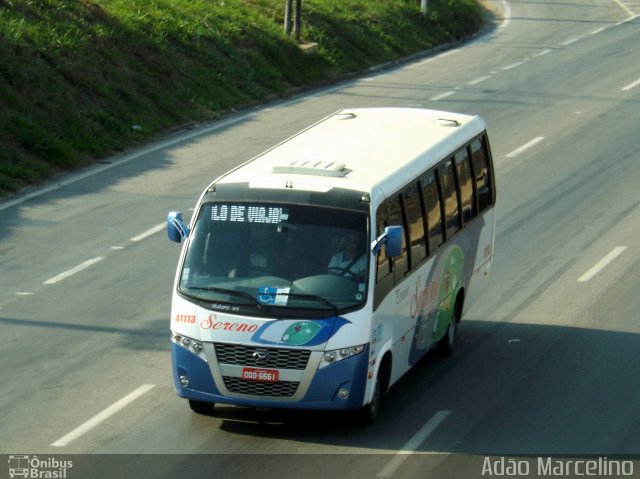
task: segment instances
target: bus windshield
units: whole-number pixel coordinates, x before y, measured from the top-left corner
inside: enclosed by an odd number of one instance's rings
[[[266,315],[296,314],[298,310],[313,310],[322,316],[334,315],[363,306],[366,299],[366,288],[370,255],[368,244],[368,216],[363,212],[297,204],[223,202],[203,204],[189,239],[178,288],[185,297],[200,301],[233,306],[229,311],[247,312],[247,307]]]

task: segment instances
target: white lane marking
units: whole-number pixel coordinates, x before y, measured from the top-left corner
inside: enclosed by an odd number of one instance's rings
[[[606,27],[601,27],[589,33],[589,35],[595,35],[600,33],[606,30]]]
[[[545,49],[532,56],[535,58],[537,58],[545,55],[553,51],[550,49]]]
[[[633,18],[636,14],[626,5],[623,2],[619,0],[614,0],[615,3],[629,15],[629,17]]]
[[[622,91],[628,91],[640,85],[640,79],[637,80],[627,85],[620,90]]]
[[[602,270],[622,253],[626,250],[627,246],[619,246],[615,248],[607,255],[577,280],[579,282],[586,282],[593,278],[597,274]]]
[[[422,427],[417,433],[413,435],[402,448],[394,457],[377,475],[378,478],[390,478],[395,472],[409,456],[415,452],[418,447],[422,444],[449,415],[452,412],[448,410],[440,410],[426,423]]]
[[[471,86],[474,85],[478,84],[492,78],[492,76],[490,75],[487,75],[480,77],[468,82],[467,85]]]
[[[578,41],[580,39],[578,38],[572,38],[560,44],[560,46],[564,46],[562,47],[568,46]]]
[[[154,387],[156,386],[152,384],[144,384],[130,393],[90,419],[75,429],[51,444],[51,446],[58,447],[62,447],[66,446],[73,441],[86,433],[104,421],[118,412]]]
[[[166,223],[164,222],[162,223],[157,225],[142,233],[141,234],[130,239],[130,241],[137,242],[141,241],[147,238],[148,237],[153,235],[161,231],[166,227]]]
[[[527,143],[506,155],[507,158],[513,158],[539,143],[544,140],[544,137],[540,136],[533,139]]]
[[[487,80],[493,76],[491,75],[485,75],[485,76],[477,78],[474,80],[469,81],[471,82],[467,82],[467,85],[478,85],[476,84],[481,83],[486,80]]]
[[[449,91],[438,95],[431,98],[431,101],[437,101],[443,99],[452,95],[456,92],[454,91]]]
[[[451,50],[435,55],[434,57],[430,57],[416,62],[405,67],[404,68],[408,70],[426,65],[427,64],[435,61],[449,56],[458,52],[460,49]]]
[[[525,62],[524,61],[519,61],[501,68],[503,71],[507,71],[518,67],[524,65]]]
[[[55,284],[99,262],[105,258],[101,256],[86,261],[79,265],[45,281],[43,284]]]

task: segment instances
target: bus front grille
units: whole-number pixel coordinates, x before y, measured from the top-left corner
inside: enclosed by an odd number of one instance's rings
[[[268,348],[222,343],[214,343],[216,355],[219,364],[233,365],[251,367],[297,370],[304,370],[307,365],[311,351],[298,349]]]
[[[294,395],[298,387],[299,382],[282,381],[273,383],[265,382],[249,381],[236,377],[223,376],[225,386],[228,391],[235,393],[253,395],[275,397],[290,397]]]

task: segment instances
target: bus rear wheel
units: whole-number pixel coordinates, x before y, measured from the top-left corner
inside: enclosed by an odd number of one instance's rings
[[[189,399],[189,405],[191,410],[196,413],[205,415],[209,415],[213,414],[214,408],[214,403],[198,401]]]
[[[457,337],[462,307],[462,301],[457,301],[450,323],[445,334],[437,344],[438,352],[444,356],[450,356],[454,350]]]

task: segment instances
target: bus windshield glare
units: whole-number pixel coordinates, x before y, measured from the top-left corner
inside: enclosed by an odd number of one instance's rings
[[[225,202],[204,204],[201,208],[189,241],[179,283],[179,290],[184,296],[195,300],[239,306],[236,311],[249,307],[268,315],[276,315],[291,310],[316,310],[322,315],[330,315],[364,306],[369,262],[367,215],[361,212],[314,206],[291,204]]]

